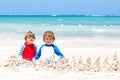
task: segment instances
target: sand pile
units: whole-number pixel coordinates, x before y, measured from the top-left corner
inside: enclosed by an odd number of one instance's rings
[[[93,62],[91,61],[91,57],[89,57],[86,59],[86,63],[83,63],[81,55],[76,61],[76,57],[75,59],[74,55],[70,61],[68,58],[63,59],[59,59],[57,63],[54,63],[54,60],[51,60],[51,61],[48,65],[47,60],[43,63],[40,59],[38,62],[39,63],[35,65],[33,62],[29,61],[27,61],[23,59],[22,58],[15,55],[9,57],[7,61],[6,61],[4,65],[3,63],[0,67],[10,68],[14,70],[19,71],[20,68],[27,68],[31,67],[35,70],[39,71],[40,70],[50,70],[65,71],[83,71],[98,72],[120,72],[120,65],[117,54],[113,55],[113,57],[111,63],[108,59],[107,57],[103,62],[101,62],[100,57],[96,58],[97,59]]]

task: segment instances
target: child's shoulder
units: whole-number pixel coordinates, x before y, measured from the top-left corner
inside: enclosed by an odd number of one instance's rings
[[[36,49],[37,47],[37,46],[34,42],[33,45]]]
[[[57,47],[57,45],[53,44],[52,45],[53,47]]]
[[[44,47],[45,45],[46,44],[41,44],[40,47]]]
[[[21,47],[25,47],[25,44],[21,44]]]

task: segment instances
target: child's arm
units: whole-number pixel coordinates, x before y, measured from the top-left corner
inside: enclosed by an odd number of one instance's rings
[[[65,57],[64,56],[60,51],[57,46],[53,45],[54,51],[58,57],[59,55],[61,59]]]
[[[36,55],[37,53],[37,45],[35,44],[33,44],[36,50]]]
[[[22,55],[23,51],[25,47],[25,45],[22,45],[18,54],[18,55]]]
[[[36,52],[35,60],[38,60],[41,55],[41,53],[42,47],[45,45],[42,45],[39,49],[37,53]]]

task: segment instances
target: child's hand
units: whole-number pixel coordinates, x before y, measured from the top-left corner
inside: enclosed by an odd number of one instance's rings
[[[38,64],[38,60],[33,59],[33,63],[36,64]]]
[[[65,62],[65,60],[63,59],[61,59],[62,64],[66,63]]]
[[[33,59],[33,62],[34,68],[38,66],[39,62],[38,64],[38,60]]]
[[[16,56],[21,59],[22,59],[22,56],[20,55]]]

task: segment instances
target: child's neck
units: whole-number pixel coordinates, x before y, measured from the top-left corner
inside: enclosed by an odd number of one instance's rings
[[[25,42],[26,45],[32,45],[34,43],[29,43]]]

